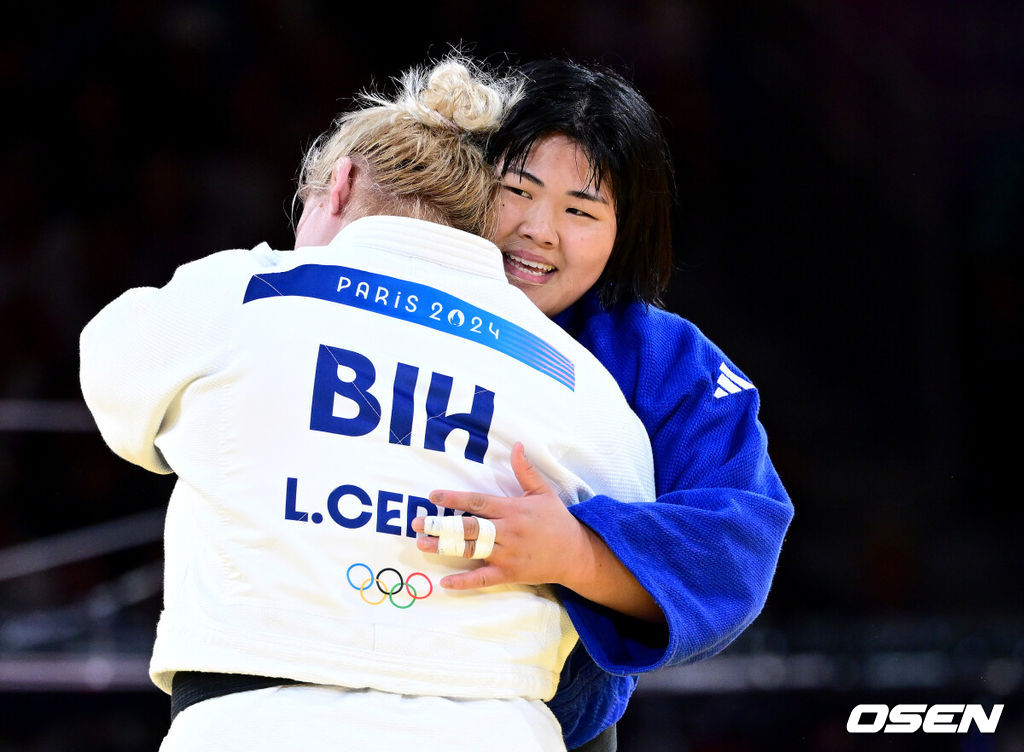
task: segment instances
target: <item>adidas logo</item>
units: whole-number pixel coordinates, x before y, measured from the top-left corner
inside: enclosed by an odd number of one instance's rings
[[[754,385],[740,377],[729,369],[724,362],[719,367],[720,374],[717,380],[718,387],[714,393],[714,398],[718,399],[742,391],[753,389]]]

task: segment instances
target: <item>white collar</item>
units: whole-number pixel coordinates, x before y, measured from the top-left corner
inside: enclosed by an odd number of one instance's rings
[[[506,280],[501,251],[492,242],[470,233],[447,226],[409,217],[375,215],[358,218],[344,227],[327,246],[332,247],[339,243],[356,244],[407,257],[417,258],[491,278]]]

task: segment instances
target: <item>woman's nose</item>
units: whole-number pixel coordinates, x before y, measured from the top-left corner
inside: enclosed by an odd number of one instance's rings
[[[557,244],[557,232],[549,210],[542,206],[534,206],[527,212],[519,226],[519,233],[521,237],[527,238],[539,246],[552,247]]]

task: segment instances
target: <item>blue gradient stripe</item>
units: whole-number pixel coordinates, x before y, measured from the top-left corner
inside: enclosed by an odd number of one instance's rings
[[[507,320],[456,297],[426,285],[344,266],[308,264],[287,271],[254,275],[249,281],[242,304],[262,299],[284,296],[313,298],[349,306],[416,324],[471,341],[506,354],[574,390],[575,371],[573,362],[541,338]]]

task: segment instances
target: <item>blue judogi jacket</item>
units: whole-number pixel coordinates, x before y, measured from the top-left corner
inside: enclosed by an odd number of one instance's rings
[[[559,594],[582,640],[562,670],[558,692],[548,705],[560,722],[568,748],[587,742],[622,717],[639,674],[661,667],[691,663],[720,652],[754,620],[765,603],[793,506],[768,456],[766,432],[758,421],[759,397],[751,382],[692,323],[656,307],[630,302],[604,310],[593,291],[554,319],[597,357],[615,378],[628,401],[647,429],[652,444],[658,498],[650,503],[625,503],[600,495],[570,507],[571,514],[595,531],[654,598],[666,616],[666,626],[654,626],[610,611],[563,588]]]

